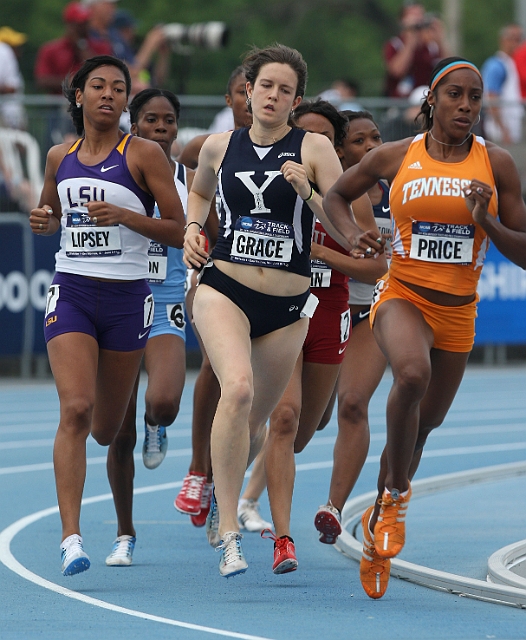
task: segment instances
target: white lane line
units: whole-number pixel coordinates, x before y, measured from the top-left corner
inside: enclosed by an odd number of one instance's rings
[[[39,439],[11,441],[0,442],[0,450],[36,448],[54,445],[54,438],[51,439]],[[191,437],[191,429],[184,429],[170,435],[170,439],[174,439],[186,437]],[[87,445],[97,445],[96,441],[93,438],[89,437],[87,441]]]
[[[526,442],[518,442],[514,443],[509,443],[486,445],[430,450],[424,450],[423,458],[431,458],[491,453],[498,452],[516,451],[526,449]],[[27,472],[53,470],[53,462],[0,468],[0,475],[6,475]],[[333,460],[329,460],[311,463],[301,463],[296,465],[296,470],[306,470],[330,468],[333,464]],[[190,456],[192,453],[192,449],[180,449],[167,452],[166,457],[177,457]],[[107,459],[106,456],[87,458],[87,465],[106,464]],[[365,463],[376,463],[380,460],[379,456],[368,456]],[[134,460],[138,461],[142,460],[142,454],[134,454]]]
[[[11,553],[10,545],[15,536],[21,531],[30,525],[46,517],[58,513],[58,506],[36,512],[17,521],[9,526],[0,533],[0,561],[9,569],[21,577],[41,587],[78,601],[111,611],[142,619],[182,628],[243,640],[270,640],[269,638],[209,627],[149,614],[109,603],[66,588],[43,578],[24,567]],[[134,494],[143,494],[177,488],[182,486],[182,481],[135,489]],[[112,494],[108,493],[82,500],[83,505],[92,504],[112,499]]]
[[[0,475],[5,475],[35,471],[53,470],[53,464],[52,462],[27,465],[23,465],[12,467],[6,467],[0,468]],[[166,452],[166,457],[169,458],[191,456],[192,452],[192,448],[188,448],[184,449],[178,449]],[[107,460],[107,456],[95,457],[87,458],[87,464],[90,465],[106,464]],[[134,461],[142,461],[142,453],[134,454]]]

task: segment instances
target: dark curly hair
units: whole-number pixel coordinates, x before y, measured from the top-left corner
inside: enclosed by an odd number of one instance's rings
[[[294,111],[294,122],[297,122],[298,118],[309,113],[317,114],[326,118],[334,128],[335,136],[334,146],[339,146],[342,144],[346,134],[347,118],[343,115],[329,102],[319,98],[311,101],[302,101]]]
[[[149,88],[141,91],[135,96],[129,106],[130,118],[131,124],[135,124],[137,122],[139,114],[144,105],[152,99],[158,97],[165,97],[173,106],[177,123],[179,120],[181,106],[178,97],[170,91],[156,88]]]

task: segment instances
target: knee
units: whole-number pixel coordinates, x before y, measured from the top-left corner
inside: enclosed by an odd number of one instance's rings
[[[83,397],[81,398],[74,398],[69,401],[61,403],[61,412],[60,427],[62,431],[68,431],[77,433],[84,432],[86,436],[89,434],[90,429],[94,403],[87,398]]]
[[[415,452],[423,449],[431,432],[442,424],[444,418],[437,418],[431,422],[424,425],[420,424],[417,438],[415,446]]]
[[[284,403],[278,405],[272,414],[270,425],[270,433],[272,437],[285,438],[290,438],[295,439],[299,422],[299,408],[289,403]]]
[[[428,387],[431,375],[431,370],[429,364],[414,362],[406,364],[395,373],[395,385],[403,396],[412,400],[420,400],[424,395]]]
[[[135,429],[132,431],[119,431],[111,443],[111,452],[115,460],[122,462],[132,457],[137,439],[137,433]]]
[[[338,404],[338,425],[352,426],[366,424],[368,423],[368,408],[367,403],[354,393],[351,391],[343,394],[339,397]]]
[[[161,397],[157,398],[153,397],[146,400],[146,415],[148,418],[150,423],[163,426],[169,426],[174,422],[178,414],[180,405],[179,399],[173,398],[165,398]]]
[[[221,402],[224,407],[235,413],[242,411],[249,411],[252,404],[253,396],[253,386],[251,380],[245,376],[241,376],[234,380],[227,380],[221,389]]]

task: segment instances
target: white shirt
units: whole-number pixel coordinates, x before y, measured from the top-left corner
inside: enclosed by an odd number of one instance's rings
[[[20,96],[23,92],[24,88],[24,82],[21,74],[16,56],[10,45],[0,41],[0,95],[2,95],[2,89],[6,87],[10,89],[14,89],[15,93],[4,94],[0,106],[0,125],[16,128],[22,128],[24,124],[24,111],[20,100]]]

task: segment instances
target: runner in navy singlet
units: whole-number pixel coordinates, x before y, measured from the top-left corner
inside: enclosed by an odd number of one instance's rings
[[[258,452],[264,439],[266,420],[278,402],[291,376],[308,328],[308,319],[316,306],[310,294],[310,245],[315,214],[346,249],[362,256],[369,246],[368,256],[381,249],[374,232],[363,232],[356,227],[348,210],[329,221],[321,206],[321,198],[314,188],[325,194],[342,171],[331,144],[326,138],[291,128],[289,120],[292,111],[301,101],[306,86],[306,65],[298,52],[280,44],[263,50],[253,50],[245,60],[248,97],[253,115],[253,126],[236,132],[211,135],[202,147],[197,172],[189,197],[188,217],[184,248],[187,266],[202,266],[209,260],[200,232],[218,184],[222,207],[218,241],[212,255],[213,261],[205,268],[194,301],[194,319],[221,387],[221,396],[213,423],[211,445],[215,492],[219,511],[218,534],[221,549],[220,574],[227,577],[246,571],[248,565],[241,550],[237,506],[246,467]],[[214,505],[208,516],[211,522],[217,519]],[[355,237],[352,245],[346,237]]]

